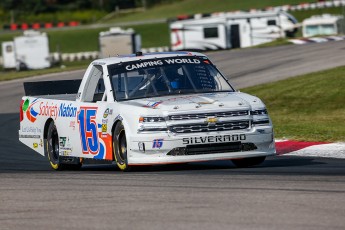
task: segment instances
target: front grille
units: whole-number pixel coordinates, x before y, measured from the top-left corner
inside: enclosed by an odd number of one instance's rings
[[[203,132],[224,131],[228,131],[239,130],[248,129],[250,125],[249,121],[248,120],[244,121],[237,121],[218,123],[210,125],[207,123],[189,124],[185,124],[175,125],[169,126],[169,130],[172,132],[177,133],[192,133]]]
[[[170,115],[168,116],[168,120],[183,120],[200,119],[204,119],[208,117],[218,117],[216,118],[225,117],[232,117],[245,116],[249,115],[249,111],[247,110],[238,110],[240,111],[235,111],[217,112],[204,113],[192,114],[188,114]]]
[[[238,152],[251,151],[257,149],[256,145],[252,143],[230,142],[226,143],[216,143],[204,144],[192,145],[188,145],[185,147],[178,147],[171,150],[167,155],[172,156],[196,155],[209,154],[225,153],[230,152]]]
[[[210,144],[191,145],[187,145],[185,154],[187,155],[191,155],[210,154],[218,153],[233,152],[237,152],[241,151],[241,146],[242,148],[241,142],[230,142],[230,143]]]

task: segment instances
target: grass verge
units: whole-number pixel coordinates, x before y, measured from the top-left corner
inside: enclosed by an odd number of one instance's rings
[[[269,0],[261,1],[249,0],[241,2],[217,0],[212,1],[202,0],[189,0],[155,7],[144,12],[131,14],[120,17],[114,18],[106,22],[113,22],[134,21],[150,19],[176,17],[181,14],[190,14],[204,12],[231,11],[231,10],[257,8],[268,6],[290,4],[295,4],[300,2],[300,0],[291,0],[287,3],[281,0]],[[50,40],[50,51],[55,52],[59,51],[63,53],[81,52],[88,51],[94,51],[99,50],[98,38],[99,32],[108,30],[108,28],[99,28],[95,29],[79,29],[69,30],[51,31],[47,30]],[[160,23],[156,24],[147,24],[143,25],[129,26],[142,36],[142,47],[145,48],[163,46],[170,46],[170,40],[169,27],[167,23]],[[304,19],[311,16],[325,13],[338,14],[342,14],[342,7],[308,10],[304,10],[291,12],[300,22]],[[8,33],[0,34],[0,42],[13,40],[13,37],[23,34],[17,31],[13,33]],[[287,43],[281,40],[268,45],[273,46]],[[301,32],[298,32],[296,37],[301,36]]]
[[[99,50],[99,44],[98,39],[100,31],[106,31],[110,28],[106,27],[105,28],[89,29],[83,29],[52,31],[46,31],[49,37],[50,52],[72,53],[77,52],[91,51],[95,51]],[[170,37],[168,25],[167,23],[158,23],[156,24],[151,24],[131,26],[123,27],[126,28],[133,28],[137,33],[141,35],[142,39],[142,47],[145,48],[163,46],[169,46],[170,42]],[[19,36],[23,33],[17,32],[14,33],[0,34],[0,43],[4,41],[9,41],[13,40],[15,36]]]
[[[256,95],[265,102],[271,117],[273,121],[276,138],[285,138],[297,140],[314,141],[345,141],[345,129],[344,125],[345,109],[344,102],[345,96],[345,92],[343,88],[345,84],[345,66],[308,74],[273,83],[247,88],[241,91]]]
[[[262,1],[252,0],[239,1],[229,0],[185,0],[183,1],[179,1],[169,4],[164,4],[151,8],[144,12],[140,12],[132,14],[127,14],[119,17],[115,17],[106,21],[107,22],[122,22],[135,21],[139,19],[144,20],[154,19],[161,18],[168,18],[175,17],[178,15],[194,14],[201,13],[222,12],[226,11],[247,10],[255,8],[259,9],[271,6],[287,5],[286,4],[292,5],[299,4],[302,0],[260,0]],[[315,0],[306,0],[302,2],[315,2]]]

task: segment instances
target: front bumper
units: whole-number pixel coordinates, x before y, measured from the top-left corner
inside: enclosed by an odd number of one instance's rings
[[[128,143],[128,148],[127,152],[129,165],[162,164],[197,162],[202,161],[223,160],[261,156],[275,155],[276,152],[272,128],[266,128],[268,129],[254,130],[246,132],[228,133],[208,133],[185,135],[179,135],[173,136],[166,134],[142,134],[131,137]]]

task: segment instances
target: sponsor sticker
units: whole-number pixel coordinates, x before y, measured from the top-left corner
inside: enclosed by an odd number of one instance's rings
[[[161,148],[163,145],[163,139],[154,139],[153,142],[152,148]]]
[[[107,132],[107,124],[102,124],[102,132],[105,133]]]
[[[109,116],[107,115],[112,115],[113,111],[113,109],[111,109],[107,108],[104,113],[103,116],[103,118],[107,118]]]
[[[121,115],[120,114],[116,116],[114,120],[117,121],[118,120],[122,121],[123,119]]]
[[[144,107],[149,108],[155,108],[163,102],[164,101],[159,101],[157,102],[149,102],[145,105],[144,106]]]
[[[52,103],[46,102],[41,102],[39,108],[40,110],[38,114],[40,116],[44,116],[51,117],[55,119],[58,117],[76,117],[77,109],[77,107],[73,106],[71,102],[70,104],[65,103],[61,103],[60,105]]]
[[[60,147],[65,147],[66,145],[66,139],[68,138],[64,137],[59,137],[59,143]]]
[[[31,133],[35,134],[37,133],[41,133],[41,129],[37,127],[27,126],[28,127],[24,127],[21,129],[23,133]]]
[[[143,61],[130,64],[125,66],[125,69],[128,71],[149,67],[161,66],[165,65],[182,64],[199,64],[202,62],[198,59],[194,58],[170,58],[172,59],[167,59],[148,61]]]
[[[19,135],[19,138],[40,138],[40,135]]]

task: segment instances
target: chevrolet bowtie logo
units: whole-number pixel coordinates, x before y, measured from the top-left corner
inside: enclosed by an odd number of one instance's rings
[[[210,124],[215,124],[218,120],[218,118],[216,117],[207,117],[206,120],[207,123]]]

